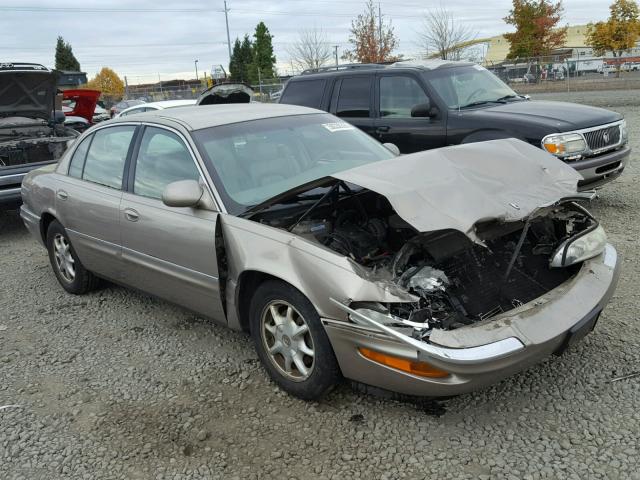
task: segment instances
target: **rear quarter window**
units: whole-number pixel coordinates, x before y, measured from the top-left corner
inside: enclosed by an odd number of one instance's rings
[[[293,81],[288,84],[283,93],[280,103],[296,105],[319,109],[321,107],[323,95],[326,83],[326,80],[320,79],[315,80]]]

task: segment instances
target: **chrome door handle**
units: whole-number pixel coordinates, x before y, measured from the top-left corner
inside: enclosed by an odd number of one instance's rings
[[[137,211],[133,209],[129,208],[128,208],[124,210],[125,218],[130,221],[135,222],[139,219],[139,215]]]
[[[380,126],[376,128],[377,133],[384,133],[389,131],[390,129],[390,127],[388,126]]]
[[[68,194],[63,190],[58,190],[57,193],[57,197],[61,199],[61,200],[65,200],[68,198]]]

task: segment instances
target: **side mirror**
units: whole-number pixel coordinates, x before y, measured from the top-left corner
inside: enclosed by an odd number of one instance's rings
[[[202,186],[195,180],[183,180],[169,183],[163,191],[162,200],[164,204],[170,207],[195,207],[200,201],[204,192]]]
[[[399,149],[395,144],[387,142],[383,144],[384,147],[391,152],[396,156],[399,156],[401,153]]]
[[[437,115],[437,108],[431,106],[430,102],[428,100],[427,102],[413,106],[411,110],[411,117],[417,117],[426,118],[433,117]]]

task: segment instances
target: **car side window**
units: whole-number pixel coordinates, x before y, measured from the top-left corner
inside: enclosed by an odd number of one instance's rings
[[[181,180],[200,180],[200,174],[190,152],[179,136],[167,130],[153,127],[147,127],[142,138],[135,168],[134,185],[134,194],[161,200],[163,191],[168,184]]]
[[[68,174],[69,176],[77,178],[81,178],[84,165],[87,154],[93,135],[90,135],[83,139],[74,152],[70,164]]]
[[[142,113],[148,110],[147,109],[143,107],[139,108],[133,109],[132,110],[125,112],[123,112],[121,116],[126,116],[141,113]]]
[[[340,117],[356,118],[369,117],[370,108],[371,88],[372,77],[367,76],[354,77],[342,79],[337,104],[336,115]]]
[[[93,140],[88,151],[82,175],[82,179],[95,183],[116,189],[120,189],[122,185],[123,173],[124,167],[131,141],[133,137],[136,127],[134,126],[116,126],[101,129],[95,132]]]
[[[324,90],[326,84],[326,80],[319,79],[317,80],[291,81],[285,90],[280,103],[281,103],[303,106],[320,109]]]
[[[411,118],[411,109],[418,104],[423,104],[427,102],[428,98],[423,89],[414,78],[407,76],[381,76],[379,87],[380,103],[380,116],[390,118]]]

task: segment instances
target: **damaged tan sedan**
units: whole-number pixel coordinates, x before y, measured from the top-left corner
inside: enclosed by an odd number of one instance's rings
[[[58,164],[32,172],[24,179],[22,217],[29,230],[47,247],[53,270],[64,289],[76,295],[90,291],[101,278],[142,290],[185,307],[232,328],[250,332],[265,370],[285,391],[305,399],[318,398],[343,378],[405,394],[433,396],[457,394],[485,386],[571,346],[591,331],[614,290],[618,275],[617,255],[598,222],[578,202],[586,197],[576,192],[579,173],[534,146],[510,139],[464,145],[402,156],[336,117],[312,109],[283,105],[246,104],[188,107],[141,114],[101,124],[84,133]]]

